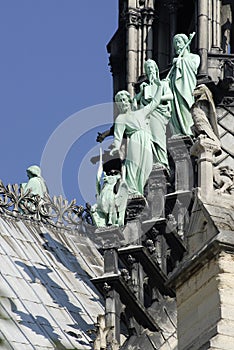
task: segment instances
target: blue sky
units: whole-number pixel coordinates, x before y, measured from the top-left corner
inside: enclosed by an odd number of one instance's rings
[[[33,164],[40,164],[41,158],[46,145],[51,136],[59,127],[65,121],[78,112],[95,105],[112,102],[112,79],[108,62],[108,54],[106,50],[106,45],[114,34],[117,28],[117,0],[86,1],[76,0],[0,0],[0,40],[1,44],[0,65],[0,91],[1,101],[0,106],[1,128],[1,163],[0,178],[4,184],[12,183],[19,183],[27,181],[26,168]],[[69,145],[69,152],[64,157],[62,165],[62,183],[65,197],[69,199],[76,198],[80,204],[88,199],[80,196],[77,180],[80,165],[83,159],[96,144],[95,140],[96,130],[84,132],[85,127],[80,136],[79,125],[86,123],[81,113],[76,124],[77,139],[73,137],[73,144]],[[95,189],[95,172],[90,167],[87,188]],[[55,149],[55,159],[60,156],[58,145]],[[95,110],[91,114],[95,124]],[[69,140],[69,134],[63,136]],[[56,174],[50,174],[56,180]],[[110,124],[113,119],[110,114]],[[104,130],[105,126],[98,129]],[[88,123],[87,128],[91,129]]]

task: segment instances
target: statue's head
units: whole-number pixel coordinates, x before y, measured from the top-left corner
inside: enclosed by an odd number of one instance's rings
[[[36,165],[33,165],[27,168],[27,174],[29,178],[36,177],[34,176],[40,177],[41,175],[41,171],[40,167]]]
[[[183,34],[176,34],[173,39],[173,45],[175,49],[177,55],[178,54],[182,51],[182,50],[189,40],[189,39],[186,34],[181,33]],[[190,49],[188,45],[187,49],[190,53]]]
[[[145,61],[144,65],[144,69],[147,76],[150,82],[154,80],[157,81],[159,80],[159,70],[157,65],[155,61],[151,59],[149,59]]]
[[[120,112],[121,113],[125,113],[131,110],[131,98],[129,92],[125,90],[122,90],[118,92],[117,93],[115,96],[115,101],[117,104],[118,108]]]

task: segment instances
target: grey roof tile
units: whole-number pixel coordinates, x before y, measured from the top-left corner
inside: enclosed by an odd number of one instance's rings
[[[87,249],[87,257],[84,250],[80,251],[79,247],[71,240],[74,235],[69,236],[68,231],[62,230],[58,233],[54,228],[36,224],[29,221],[10,220],[0,217],[0,264],[2,268],[1,281],[1,290],[3,309],[10,320],[1,319],[0,329],[6,341],[4,346],[9,342],[11,349],[19,350],[34,349],[54,349],[57,342],[62,349],[91,349],[91,337],[86,333],[88,329],[92,328],[98,314],[103,313],[102,299],[97,291],[90,281],[90,276],[96,276],[97,265],[99,262],[103,263],[101,256],[91,241],[92,248]]]

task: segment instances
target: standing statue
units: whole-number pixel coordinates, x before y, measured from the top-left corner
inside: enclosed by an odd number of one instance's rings
[[[148,79],[148,83],[144,82],[140,85],[140,92],[133,99],[140,102],[140,108],[141,108],[147,105],[151,102],[153,97],[159,86],[161,86],[162,90],[162,96],[159,104],[152,112],[150,116],[150,128],[154,145],[154,163],[159,163],[163,165],[167,168],[169,168],[168,162],[166,142],[166,127],[170,119],[171,115],[171,100],[173,99],[173,95],[171,90],[169,86],[169,80],[164,80],[160,81],[159,74],[159,70],[157,65],[155,61],[149,58],[144,65],[146,75]]]
[[[41,196],[39,197],[44,197],[47,193],[48,195],[48,189],[44,179],[41,175],[41,171],[40,167],[36,165],[33,165],[27,168],[27,175],[29,179],[30,180],[26,183],[22,183],[21,186],[21,187],[25,193],[28,190],[30,190],[32,194],[37,195]]]
[[[174,98],[172,102],[172,116],[170,122],[170,124],[172,135],[192,135],[191,128],[193,124],[192,115],[191,117],[190,109],[194,102],[193,92],[196,86],[196,76],[200,61],[200,57],[196,54],[190,53],[190,43],[195,34],[194,32],[189,38],[184,34],[176,34],[173,39],[173,44],[178,57],[173,59],[173,65],[167,77],[170,79],[170,85]]]
[[[134,196],[144,196],[144,188],[153,167],[153,148],[152,137],[150,127],[150,117],[153,111],[160,103],[162,95],[162,87],[159,82],[156,93],[149,104],[143,108],[138,110],[132,111],[130,94],[124,90],[117,93],[115,97],[115,102],[117,103],[120,113],[115,120],[114,137],[114,148],[110,151],[110,155],[113,155],[119,151],[122,141],[124,133],[127,135],[127,151],[125,163],[126,173],[126,182],[128,187],[129,195]]]
[[[114,225],[115,226],[123,226],[124,224],[125,213],[127,204],[128,194],[128,190],[127,186],[125,182],[122,178],[120,172],[114,170],[107,175],[103,170],[102,157],[102,151],[100,147],[100,159],[99,166],[96,178],[97,203],[91,207],[90,213],[94,223],[98,227],[102,227]]]

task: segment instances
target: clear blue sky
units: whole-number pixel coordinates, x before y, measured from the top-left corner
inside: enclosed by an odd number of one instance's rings
[[[0,40],[1,44],[0,65],[0,76],[1,156],[0,178],[4,184],[12,183],[19,183],[27,181],[26,168],[33,164],[40,164],[41,158],[46,145],[52,134],[60,124],[75,113],[91,106],[112,101],[112,79],[108,62],[108,54],[106,50],[106,45],[114,34],[117,28],[117,0],[19,0],[0,0]],[[74,144],[69,146],[69,150],[63,162],[62,177],[64,193],[69,200],[75,197],[81,205],[83,199],[79,192],[77,181],[78,168],[84,156],[96,144],[95,139],[96,131],[92,134],[82,132],[81,140],[75,140]],[[95,170],[87,182],[87,187],[95,187]],[[81,125],[85,122],[81,115],[80,120]],[[77,128],[77,139],[81,134]],[[64,136],[69,140],[69,135]]]

